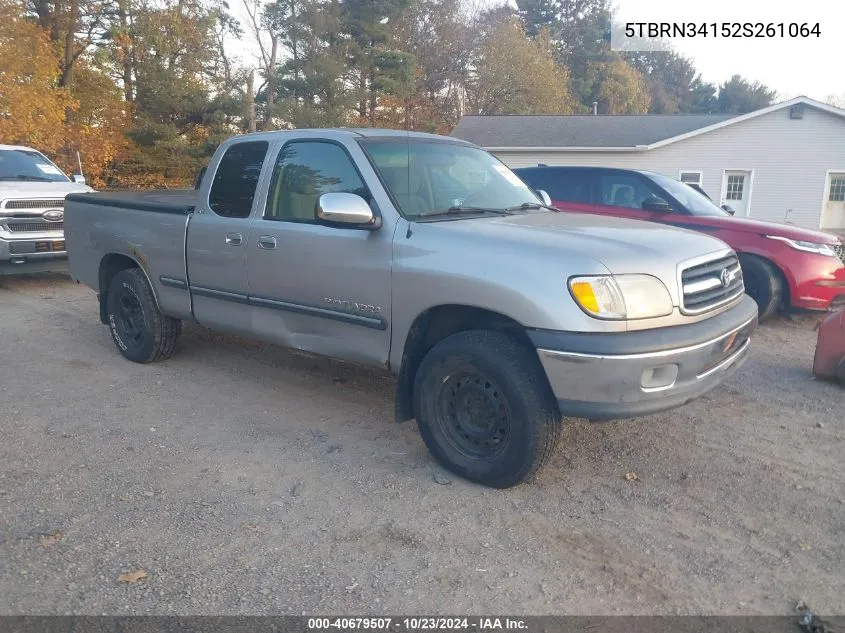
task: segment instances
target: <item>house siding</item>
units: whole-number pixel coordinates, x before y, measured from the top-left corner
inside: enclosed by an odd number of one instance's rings
[[[536,166],[539,162],[551,165],[589,165],[652,170],[677,179],[680,171],[703,171],[702,187],[717,204],[722,198],[722,174],[725,169],[753,169],[752,188],[747,217],[781,222],[786,221],[808,228],[819,229],[828,170],[845,171],[845,118],[807,106],[802,119],[789,119],[789,108],[778,110],[706,133],[647,151],[621,152],[574,152],[537,150],[529,152],[494,151],[503,162],[512,167]]]

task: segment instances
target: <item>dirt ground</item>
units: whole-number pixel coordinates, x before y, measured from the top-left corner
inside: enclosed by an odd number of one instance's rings
[[[447,475],[430,458],[413,424],[394,425],[390,378],[187,326],[177,356],[164,363],[142,366],[123,360],[99,320],[94,294],[62,277],[0,280],[0,614],[299,614],[303,613],[790,614],[801,598],[821,614],[845,614],[845,389],[811,378],[815,318],[779,318],[759,329],[750,360],[731,380],[707,396],[675,412],[600,425],[569,419],[555,457],[536,482],[505,491],[490,490]]]

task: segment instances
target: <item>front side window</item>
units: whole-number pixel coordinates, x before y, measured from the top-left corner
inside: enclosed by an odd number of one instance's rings
[[[274,168],[264,215],[264,219],[304,222],[315,222],[317,204],[321,195],[327,193],[353,193],[369,201],[369,193],[351,159],[343,148],[333,143],[318,141],[295,141],[288,143],[281,149]]]
[[[0,181],[68,182],[69,180],[58,167],[37,151],[21,149],[6,149],[0,151]]]
[[[493,211],[509,209],[524,204],[537,206],[542,203],[526,184],[507,167],[487,152],[478,148],[455,143],[408,139],[370,139],[359,141],[402,215],[409,219],[458,207],[469,207]]]
[[[631,174],[619,173],[599,173],[598,178],[598,188],[599,204],[632,209],[644,209],[643,203],[647,201],[662,200],[648,184],[645,180]]]
[[[236,143],[227,149],[221,160],[213,179],[209,197],[209,206],[214,213],[221,216],[235,218],[244,218],[249,217],[255,195],[259,177],[268,148],[268,143],[263,141]]]

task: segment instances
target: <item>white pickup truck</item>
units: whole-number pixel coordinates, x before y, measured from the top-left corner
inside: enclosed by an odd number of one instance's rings
[[[63,226],[65,195],[72,193],[90,192],[94,190],[84,184],[84,178],[78,175],[69,178],[48,158],[34,149],[22,146],[0,145],[0,275],[66,269],[67,263]]]

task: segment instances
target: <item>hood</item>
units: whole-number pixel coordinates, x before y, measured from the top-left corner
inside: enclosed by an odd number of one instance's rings
[[[71,193],[94,192],[92,188],[87,185],[70,182],[42,182],[20,181],[0,181],[0,200],[11,199],[21,199],[55,197],[63,197]]]
[[[781,237],[796,240],[802,240],[811,242],[831,244],[840,242],[839,238],[835,235],[814,230],[806,229],[793,225],[784,223],[733,217],[714,217],[706,217],[707,225],[728,230],[737,230]],[[701,215],[697,217],[704,219]]]
[[[577,266],[591,260],[599,263],[612,273],[651,273],[671,284],[676,277],[678,263],[689,259],[726,251],[731,248],[719,239],[700,233],[656,223],[605,216],[574,213],[541,212],[535,213],[444,221],[416,226],[430,227],[448,241],[448,233],[460,238],[459,242],[489,245],[504,258],[511,254],[527,258],[542,251],[553,253],[556,261],[567,259]]]

